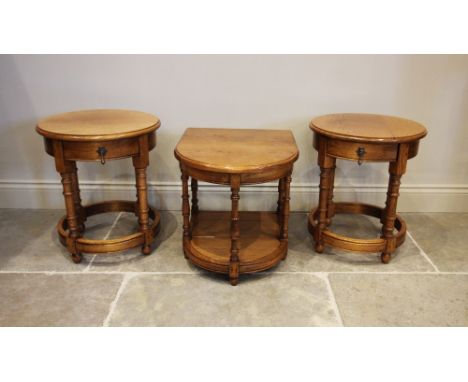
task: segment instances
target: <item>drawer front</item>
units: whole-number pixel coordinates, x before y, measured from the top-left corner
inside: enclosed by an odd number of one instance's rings
[[[112,159],[123,158],[137,155],[139,152],[139,146],[138,137],[134,138],[130,138],[110,141],[90,142],[79,142],[63,141],[64,159],[69,160],[96,161],[104,161]]]
[[[398,143],[358,143],[341,140],[329,139],[327,143],[327,154],[334,157],[365,162],[366,161],[393,161],[397,159],[398,149]]]

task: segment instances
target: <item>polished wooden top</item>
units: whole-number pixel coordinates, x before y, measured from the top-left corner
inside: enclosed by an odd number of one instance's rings
[[[333,114],[321,116],[314,119],[310,122],[310,128],[317,133],[328,137],[356,141],[383,142],[409,142],[418,140],[424,137],[427,133],[426,128],[419,123],[411,120],[398,117],[372,114],[361,114],[348,113],[344,114]]]
[[[36,127],[38,133],[48,138],[69,141],[94,141],[109,140],[132,137],[148,133],[157,129],[160,125],[160,121],[156,116],[143,112],[129,110],[111,109],[100,109],[96,110],[88,110],[69,112],[48,117],[39,121]]]
[[[225,173],[251,173],[260,172],[268,168],[293,163],[298,157],[299,153],[292,132],[288,130],[265,130],[243,129],[201,128],[188,128],[180,140],[175,150],[175,157],[187,165],[203,170]]]

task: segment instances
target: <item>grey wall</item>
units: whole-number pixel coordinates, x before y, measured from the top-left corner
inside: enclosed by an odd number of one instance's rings
[[[41,137],[34,132],[35,121],[50,114],[86,108],[126,108],[146,111],[158,115],[162,122],[158,137],[158,146],[151,154],[150,180],[159,184],[179,182],[178,165],[172,154],[174,147],[186,127],[239,127],[269,129],[290,129],[294,132],[301,154],[294,171],[293,182],[296,186],[314,187],[318,181],[316,154],[311,145],[312,135],[308,128],[309,119],[320,114],[339,112],[362,112],[392,114],[414,119],[427,126],[429,134],[421,143],[419,155],[410,161],[403,184],[416,187],[423,192],[440,187],[444,193],[468,193],[468,56],[384,55],[16,55],[2,55],[0,62],[0,186],[21,189],[23,182],[33,191],[38,183],[59,181],[51,158],[44,153]],[[337,173],[337,185],[347,186],[385,185],[387,181],[387,167],[381,164],[369,164],[360,168],[355,163],[341,161]],[[117,161],[105,166],[94,164],[79,165],[83,182],[102,180],[112,182],[132,180],[133,172],[130,161]],[[45,207],[47,203],[36,200],[34,207]]]

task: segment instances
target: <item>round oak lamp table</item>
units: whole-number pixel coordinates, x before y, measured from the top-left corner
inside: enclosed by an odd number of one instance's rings
[[[66,215],[58,222],[57,229],[61,243],[66,246],[76,264],[82,261],[82,253],[91,253],[102,254],[124,250],[142,245],[142,254],[150,254],[151,244],[159,228],[160,216],[158,211],[148,205],[147,194],[146,169],[149,164],[149,151],[156,146],[156,131],[160,125],[159,118],[143,112],[124,110],[109,110],[101,109],[70,112],[51,116],[38,122],[35,130],[44,137],[45,149],[47,153],[54,157],[56,169],[61,174],[66,211]],[[82,206],[77,171],[76,161],[95,161],[104,164],[109,160],[132,158],[136,178],[137,202],[115,200]],[[88,216],[101,213],[118,211],[132,212],[138,217],[139,231],[124,237],[106,240],[91,240],[84,237],[85,228],[84,224]]]
[[[322,253],[325,245],[352,251],[381,253],[381,262],[389,263],[392,253],[405,241],[406,225],[403,219],[396,214],[400,183],[400,179],[406,170],[407,160],[417,155],[419,142],[427,133],[425,127],[414,121],[397,117],[369,114],[331,114],[312,119],[310,126],[314,134],[314,147],[318,152],[318,164],[320,168],[320,181],[319,206],[311,211],[308,222],[309,231],[314,237],[316,252]],[[334,178],[337,158],[357,161],[359,165],[365,162],[389,162],[389,181],[385,208],[361,203],[333,203]],[[379,218],[382,225],[381,237],[374,239],[359,239],[342,236],[333,232],[328,228],[335,213],[363,214]]]
[[[291,173],[293,169],[293,163],[298,159],[298,151],[292,132],[285,130],[219,129],[211,128],[190,128],[185,131],[175,150],[175,156],[179,160],[182,176],[183,247],[185,256],[194,264],[206,270],[229,275],[231,285],[237,285],[240,274],[262,271],[273,267],[286,257],[288,245],[288,227]],[[278,180],[278,197],[276,212],[239,211],[240,185],[264,183]],[[200,211],[198,205],[198,180],[211,183],[231,186],[231,211]],[[189,176],[191,180],[191,208],[189,198]]]

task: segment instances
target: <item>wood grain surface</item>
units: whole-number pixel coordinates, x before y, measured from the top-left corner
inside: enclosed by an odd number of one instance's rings
[[[230,173],[247,173],[264,171],[270,168],[294,162],[299,154],[292,131],[286,130],[225,129],[217,128],[188,128],[179,142],[175,150],[175,156],[181,161],[192,167],[213,172]]]
[[[69,141],[90,141],[113,140],[122,138],[138,136],[156,130],[161,125],[158,117],[144,112],[128,110],[110,109],[98,109],[92,110],[74,111],[55,115],[42,119],[37,123],[36,130],[38,133],[48,138]]]
[[[333,138],[338,138],[356,141],[381,142],[408,142],[418,140],[424,137],[427,133],[426,127],[419,123],[408,119],[392,116],[380,115],[373,114],[346,113],[342,114],[331,114],[318,117],[311,121],[309,127],[318,134]]]

